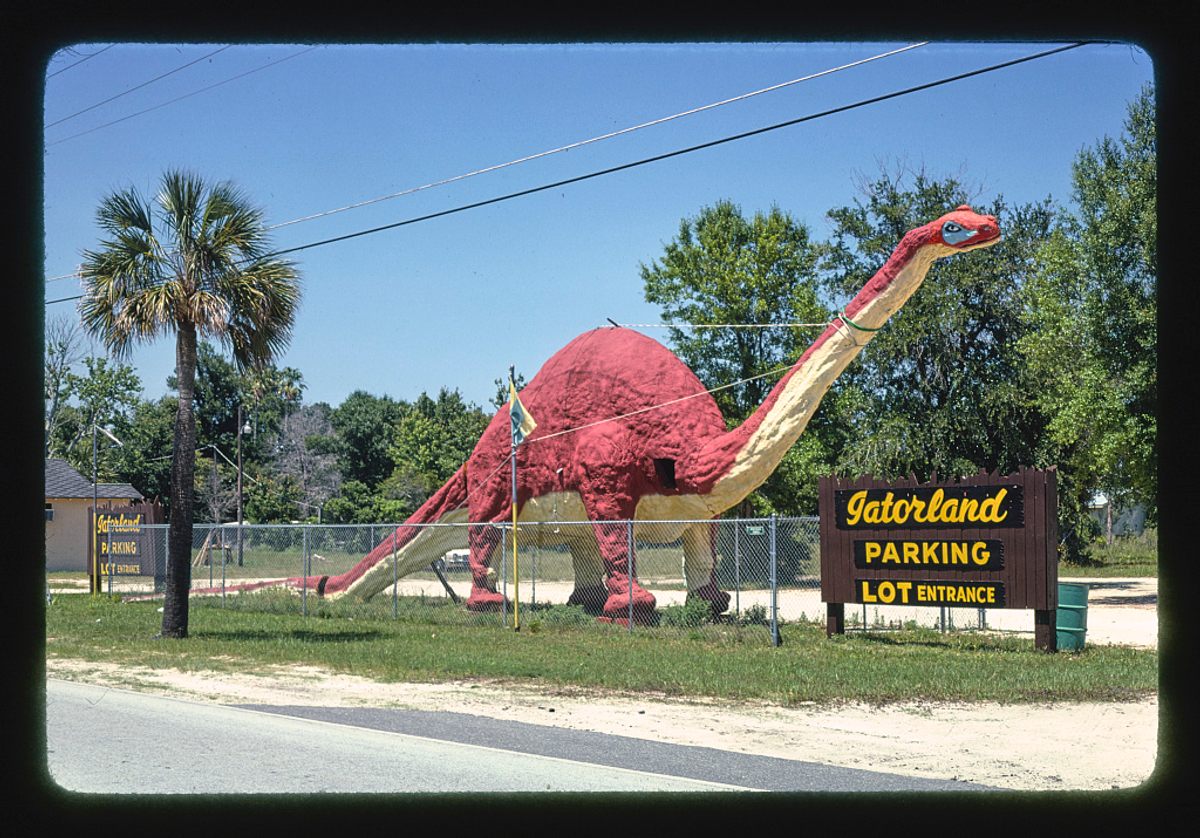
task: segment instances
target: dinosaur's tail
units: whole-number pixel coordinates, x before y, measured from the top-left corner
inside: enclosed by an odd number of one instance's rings
[[[466,522],[468,515],[466,507],[467,489],[465,467],[462,467],[408,519],[347,572],[334,576],[304,576],[262,581],[212,588],[192,589],[192,595],[213,595],[221,593],[283,587],[291,589],[315,591],[319,595],[340,595],[352,593],[364,599],[371,597],[392,583],[393,579],[427,567],[448,550],[462,546],[463,532],[460,528],[439,525]],[[394,555],[397,567],[391,570]]]
[[[364,599],[373,596],[392,582],[393,577],[403,576],[426,567],[448,550],[458,546],[463,534],[458,528],[435,526],[467,521],[467,486],[465,467],[461,468],[411,516],[351,569],[342,575],[319,577],[315,586],[318,594],[329,595],[352,593]],[[394,555],[397,565],[394,575],[390,566]]]

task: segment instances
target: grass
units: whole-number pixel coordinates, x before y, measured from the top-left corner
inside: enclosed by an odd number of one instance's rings
[[[522,613],[525,630],[517,632],[494,625],[470,624],[460,608],[406,601],[399,618],[393,618],[390,603],[311,603],[308,617],[300,615],[295,597],[275,591],[264,595],[193,600],[188,640],[157,639],[161,618],[157,602],[127,603],[104,596],[57,595],[46,607],[46,656],[143,667],[261,674],[276,668],[304,665],[390,682],[482,679],[559,686],[785,704],[914,701],[1131,701],[1157,692],[1157,652],[1119,647],[1090,646],[1077,653],[1045,654],[1034,649],[1031,639],[962,632],[946,634],[920,629],[881,633],[863,632],[827,639],[821,626],[801,623],[782,625],[783,646],[770,647],[763,626],[709,625],[700,630],[640,629],[632,633],[621,627],[582,620],[562,607]]]
[[[1158,549],[1157,530],[1148,528],[1141,535],[1117,537],[1111,547],[1101,542],[1091,545],[1087,561],[1077,564],[1059,563],[1058,577],[1158,577]]]

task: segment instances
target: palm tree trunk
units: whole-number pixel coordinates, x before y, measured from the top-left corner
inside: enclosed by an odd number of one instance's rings
[[[197,357],[197,338],[195,326],[180,324],[176,339],[176,375],[178,386],[178,406],[175,420],[170,492],[171,508],[168,532],[169,542],[161,635],[165,637],[184,638],[188,635],[188,599],[190,587],[194,510],[194,481],[196,438],[195,418],[193,406]]]

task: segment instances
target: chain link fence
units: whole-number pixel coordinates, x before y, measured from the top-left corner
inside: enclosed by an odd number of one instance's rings
[[[416,622],[546,627],[567,625],[629,631],[669,630],[778,644],[779,626],[788,622],[825,623],[825,607],[820,595],[819,527],[817,517],[734,520],[573,522],[519,524],[514,557],[512,523],[419,526],[439,527],[438,552],[423,569],[396,576],[378,593],[368,598],[318,595],[316,580],[344,575],[394,532],[410,524],[332,525],[196,524],[193,531],[192,596],[220,597],[222,607],[331,616],[367,614]],[[987,627],[983,609],[870,607],[847,603],[845,613],[848,630],[926,627],[948,630]],[[164,590],[167,525],[145,526],[141,576],[101,579],[101,587],[120,594]],[[469,545],[473,539],[487,560],[488,585],[497,594],[484,606],[472,601],[473,581]],[[623,577],[625,556],[632,554],[634,584],[608,585],[601,543],[616,559],[614,567]],[[729,596],[725,608],[712,605],[712,589]],[[653,609],[645,608],[641,590],[653,597]],[[710,599],[688,593],[708,588]]]

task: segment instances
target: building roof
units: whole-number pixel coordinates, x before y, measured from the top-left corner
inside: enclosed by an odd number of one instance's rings
[[[82,476],[65,459],[46,459],[45,468],[45,497],[50,498],[72,498],[91,499],[93,495],[93,487],[91,481]],[[103,483],[97,482],[94,496],[101,499],[120,499],[143,500],[143,495],[128,483]]]

